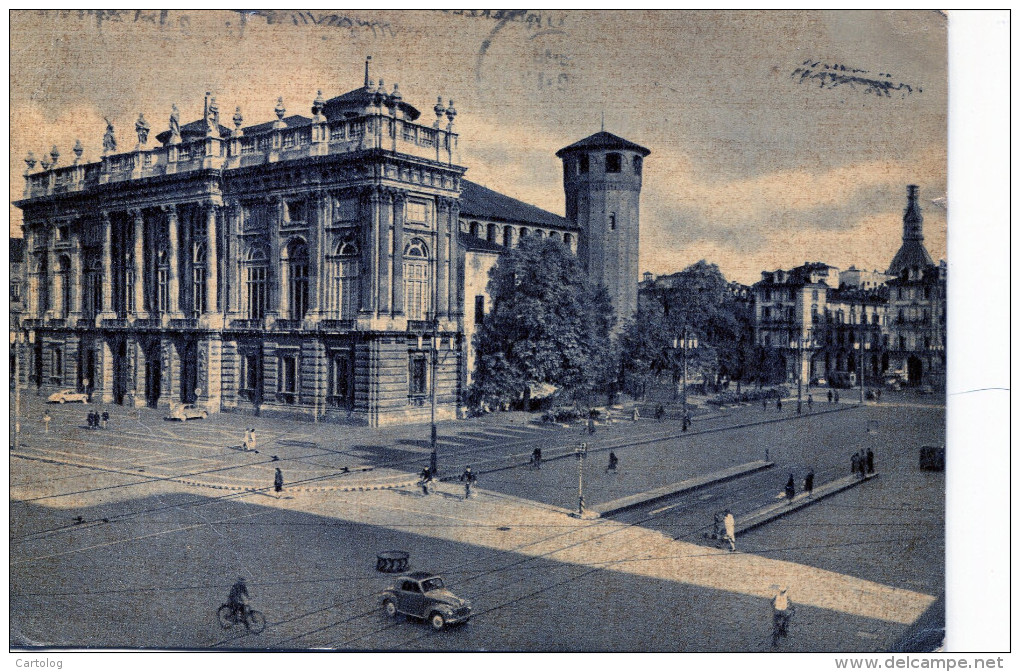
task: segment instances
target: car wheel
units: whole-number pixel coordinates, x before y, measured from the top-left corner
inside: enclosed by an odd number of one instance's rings
[[[386,599],[383,603],[384,609],[387,616],[391,618],[395,618],[398,614],[396,605],[394,601],[390,599]]]
[[[60,404],[64,404],[66,401],[66,399],[62,398],[59,401]]]
[[[434,630],[438,631],[442,630],[445,626],[445,618],[441,613],[435,612],[430,616],[429,621],[431,626]]]

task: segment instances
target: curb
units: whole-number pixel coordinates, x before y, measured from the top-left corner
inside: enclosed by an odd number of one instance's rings
[[[794,512],[798,511],[820,501],[878,477],[879,473],[872,473],[861,479],[855,478],[829,490],[816,489],[814,496],[801,499],[790,504],[786,504],[767,513],[768,507],[757,514],[753,513],[749,516],[743,516],[746,520],[750,516],[753,522],[743,524],[737,523],[735,527],[735,536],[739,536]],[[758,520],[753,520],[758,516],[763,516]]]

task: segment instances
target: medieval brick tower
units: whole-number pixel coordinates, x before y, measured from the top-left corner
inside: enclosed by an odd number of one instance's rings
[[[601,131],[558,151],[556,156],[562,159],[567,219],[581,228],[578,253],[592,280],[606,286],[617,314],[618,324],[634,315],[637,309],[639,234],[639,207],[643,159],[650,154],[650,150],[608,132]]]

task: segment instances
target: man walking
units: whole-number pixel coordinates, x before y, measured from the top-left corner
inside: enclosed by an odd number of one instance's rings
[[[810,394],[808,394],[807,399],[807,403],[809,411],[810,413],[813,409],[813,396]]]
[[[471,489],[472,485],[477,479],[477,478],[470,466],[467,466],[459,479],[465,484],[465,500],[469,499],[471,495]]]
[[[773,611],[773,628],[772,645],[776,646],[780,639],[788,636],[788,628],[791,617],[794,611],[794,607],[787,594],[788,588],[784,586],[779,589],[772,601]]]
[[[813,493],[814,473],[813,469],[809,469],[809,471],[805,478],[804,487],[808,497],[811,498]]]
[[[732,512],[728,509],[726,509],[723,521],[723,523],[725,534],[725,539],[730,545],[730,552],[735,552],[735,520]]]
[[[853,476],[857,476],[859,469],[859,454],[855,452],[852,454],[851,461],[851,472]]]
[[[283,484],[283,478],[281,470],[278,466],[275,470],[274,489],[278,496],[282,492]]]
[[[827,396],[828,402],[829,404],[833,403],[833,393],[831,389],[827,392]]]
[[[777,413],[782,411],[782,399],[781,397],[777,397],[776,405],[777,409]]]
[[[429,485],[432,481],[432,475],[430,470],[428,466],[423,468],[423,469],[420,475],[420,485],[425,496],[430,494],[428,489]]]
[[[869,447],[866,454],[866,465],[867,473],[871,474],[875,474],[874,463],[874,452]]]
[[[785,487],[785,495],[788,503],[792,503],[792,501],[795,495],[795,486],[794,477],[792,473],[791,473]]]
[[[103,430],[107,430],[110,416],[108,410],[104,409],[101,416],[101,425]]]
[[[541,448],[536,447],[532,452],[531,461],[531,467],[534,469],[541,469],[542,453]]]
[[[44,433],[47,434],[49,433],[49,425],[52,418],[48,412],[45,412],[43,417],[44,427]]]

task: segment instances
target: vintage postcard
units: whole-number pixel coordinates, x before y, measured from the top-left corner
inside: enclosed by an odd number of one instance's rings
[[[11,289],[10,648],[53,668],[62,650],[915,653],[946,650],[946,485],[947,295],[953,281],[947,250],[948,16],[943,12],[451,10],[447,11],[291,10],[27,10],[10,12],[10,285]]]

